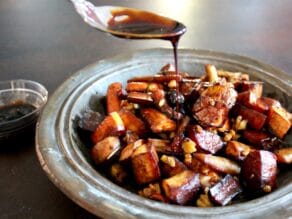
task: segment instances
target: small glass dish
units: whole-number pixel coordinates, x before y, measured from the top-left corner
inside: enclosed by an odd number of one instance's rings
[[[37,82],[32,81],[28,80],[19,79],[17,80],[4,81],[0,82],[0,141],[12,139],[12,137],[18,136],[19,134],[28,133],[34,132],[35,124],[37,120],[39,114],[44,105],[47,103],[48,93],[45,87]]]

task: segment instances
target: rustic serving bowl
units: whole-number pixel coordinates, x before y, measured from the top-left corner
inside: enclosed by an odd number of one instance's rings
[[[74,201],[81,206],[96,215],[105,218],[198,218],[202,217],[215,218],[221,217],[228,218],[250,218],[254,217],[277,218],[286,218],[292,214],[292,172],[287,171],[278,178],[278,188],[268,195],[249,201],[224,207],[201,208],[193,207],[185,207],[161,203],[143,198],[120,187],[101,175],[95,168],[89,156],[88,149],[82,141],[76,131],[75,119],[88,107],[95,110],[102,110],[97,103],[105,94],[109,84],[115,81],[119,81],[125,84],[130,77],[157,73],[164,64],[173,62],[173,54],[171,49],[150,49],[122,55],[95,63],[79,71],[63,83],[54,93],[44,109],[38,122],[36,136],[36,149],[39,160],[44,170],[55,185]],[[209,63],[213,64],[218,68],[234,71],[248,72],[252,78],[264,81],[265,95],[272,96],[280,101],[291,113],[292,109],[292,77],[271,66],[249,58],[231,54],[200,50],[180,49],[179,54],[179,69],[195,75],[203,72],[204,64]],[[286,138],[291,144],[292,140],[291,134]]]

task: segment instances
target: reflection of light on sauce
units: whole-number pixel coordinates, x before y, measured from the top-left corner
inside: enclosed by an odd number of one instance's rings
[[[17,119],[22,117],[30,113],[36,109],[34,106],[19,101],[17,103],[0,107],[0,123],[9,121]]]
[[[182,35],[185,31],[185,26],[182,24],[176,21],[150,12],[127,8],[119,8],[111,11],[111,17],[107,23],[107,30],[111,32],[113,30],[112,34],[118,37],[130,38],[135,39],[161,39],[170,40],[171,37],[178,37]],[[138,33],[140,35],[134,35]]]

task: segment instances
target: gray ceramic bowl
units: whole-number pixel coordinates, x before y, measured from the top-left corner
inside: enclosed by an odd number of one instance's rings
[[[172,49],[150,49],[129,54],[125,54],[111,59],[100,61],[81,70],[63,83],[52,96],[44,110],[38,122],[36,140],[36,148],[38,157],[43,168],[54,184],[70,198],[81,206],[94,214],[104,218],[198,218],[202,217],[215,218],[250,218],[254,217],[277,218],[285,218],[292,215],[292,172],[281,175],[278,180],[278,188],[273,192],[263,197],[239,204],[223,207],[215,207],[206,209],[193,207],[184,207],[161,203],[143,198],[128,191],[111,182],[94,169],[86,147],[82,142],[76,132],[74,120],[87,106],[98,110],[99,106],[95,104],[97,100],[105,95],[107,87],[111,82],[118,81],[125,83],[128,78],[156,73],[164,64],[173,62]],[[285,105],[292,112],[292,89],[290,76],[271,66],[246,57],[218,52],[182,49],[179,53],[179,69],[194,74],[200,74],[203,70],[204,64],[209,63],[215,64],[219,68],[234,71],[248,72],[253,78],[264,81],[266,94],[272,94]],[[288,141],[292,143],[290,134]]]

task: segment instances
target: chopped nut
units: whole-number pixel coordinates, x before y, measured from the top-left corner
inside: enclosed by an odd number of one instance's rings
[[[224,137],[223,141],[224,140],[226,142],[230,141],[231,139],[232,141],[232,135],[229,133],[227,133]]]
[[[177,86],[177,81],[176,80],[172,80],[168,83],[168,87],[171,88],[176,88]]]
[[[176,135],[176,133],[175,132],[171,132],[169,136],[170,139],[173,139]]]
[[[163,107],[161,106],[165,105],[165,101],[167,101],[165,99],[161,99],[158,104],[159,107]]]
[[[198,207],[212,207],[213,205],[209,199],[208,194],[201,194],[199,198],[197,199],[196,203]]]
[[[153,184],[149,184],[149,186],[139,191],[138,192],[139,195],[147,198],[151,198],[154,194],[160,194],[161,192],[160,185],[157,183]]]
[[[247,125],[247,120],[243,120],[242,118],[243,117],[239,115],[239,117],[238,115],[235,121],[234,128],[236,130],[245,130]]]
[[[182,144],[182,147],[185,154],[190,154],[197,151],[196,147],[196,143],[190,139],[189,138],[185,138]]]
[[[191,164],[192,162],[192,155],[190,154],[185,154],[184,163],[187,164]]]
[[[238,126],[237,130],[245,130],[247,125],[247,120],[242,120],[240,123],[239,128]]]
[[[236,140],[240,138],[240,135],[239,134],[235,134],[232,138],[232,140]]]
[[[174,157],[163,155],[162,156],[160,159],[161,161],[167,164],[172,167],[175,167],[175,161]]]
[[[238,136],[237,134],[234,130],[230,130],[229,133],[226,133],[223,140],[226,142],[233,140],[235,140],[239,138],[239,134]]]
[[[140,107],[140,105],[136,103],[134,103],[134,107],[135,109],[139,109]]]
[[[198,133],[200,133],[204,130],[203,129],[201,126],[197,125],[196,124],[195,128]]]
[[[272,190],[271,186],[267,185],[266,184],[263,188],[263,191],[267,193],[271,192]]]
[[[159,183],[154,183],[156,184],[149,184],[149,186],[150,188],[158,193],[161,193],[161,191]]]

